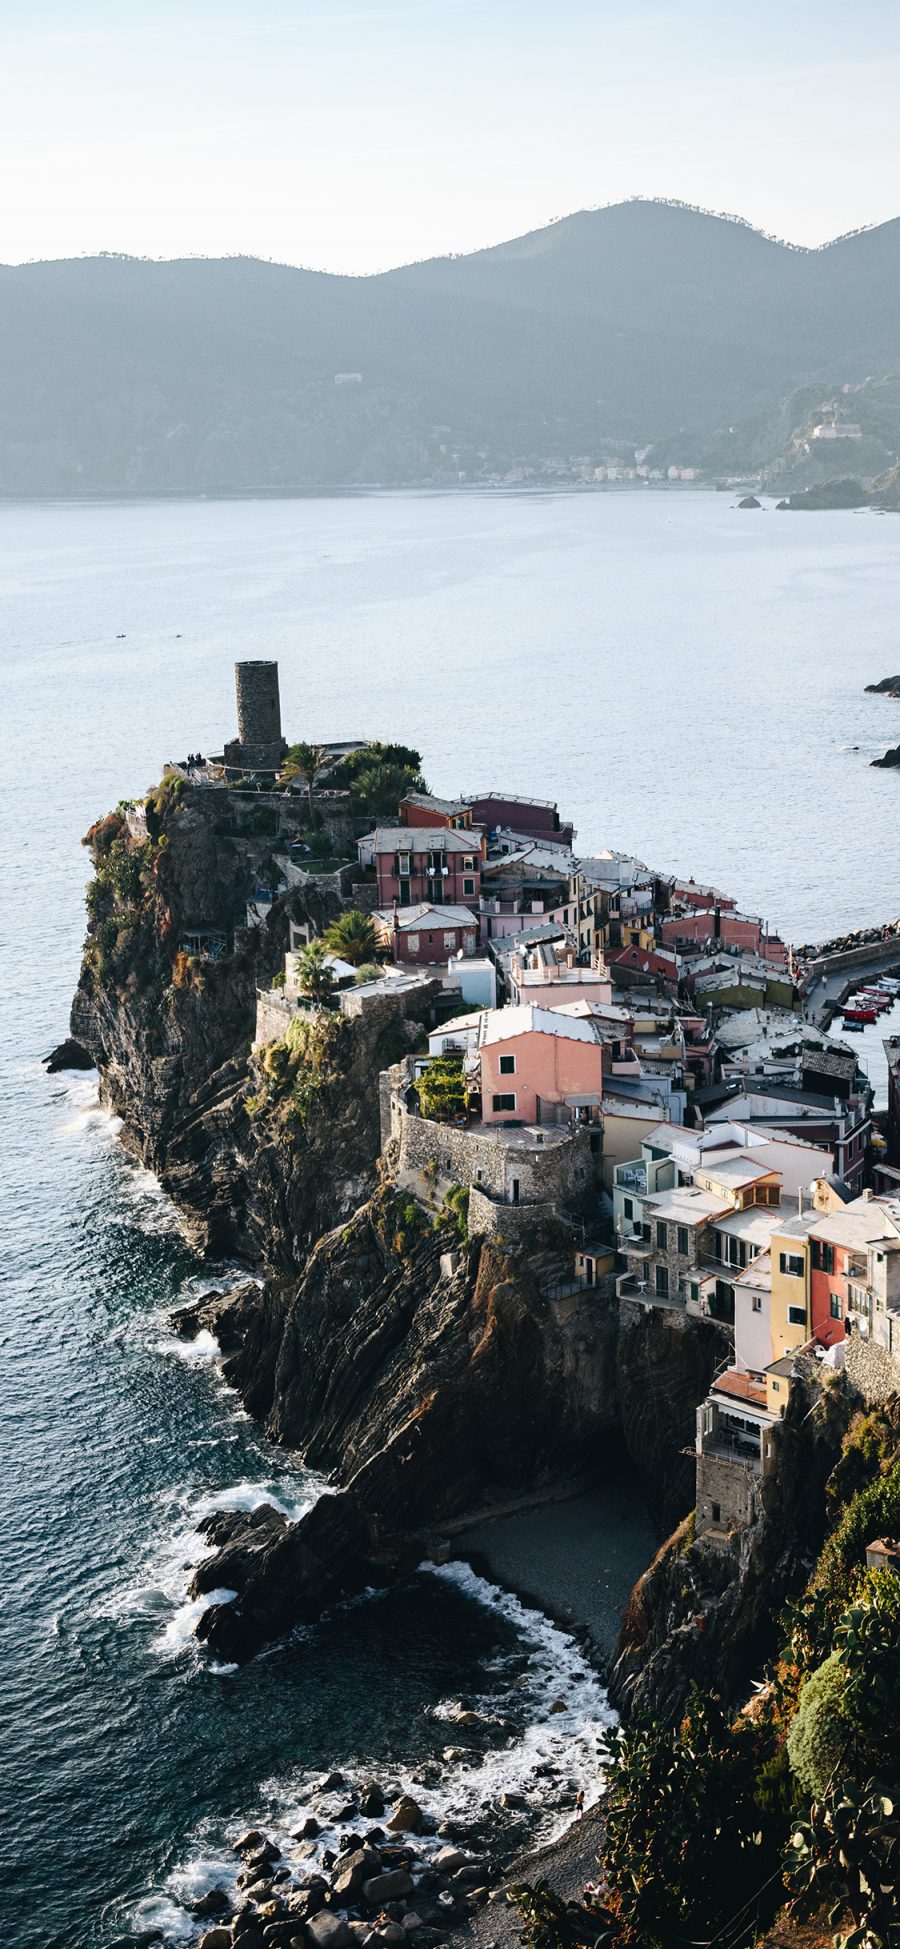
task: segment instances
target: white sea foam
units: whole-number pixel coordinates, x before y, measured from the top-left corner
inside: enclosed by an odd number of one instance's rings
[[[212,1590],[195,1599],[188,1600],[175,1611],[154,1647],[167,1654],[174,1655],[184,1650],[192,1640],[196,1625],[206,1610],[213,1606],[225,1605],[236,1600],[237,1591],[224,1587]]]
[[[136,1161],[120,1153],[121,1168],[117,1185],[117,1202],[122,1217],[148,1236],[168,1236],[184,1239],[184,1226],[176,1207],[160,1185],[154,1174]]]
[[[492,1750],[467,1745],[473,1729],[460,1724],[454,1749],[461,1756],[447,1761],[437,1784],[427,1786],[414,1776],[423,1769],[420,1757],[405,1767],[401,1753],[390,1768],[356,1753],[347,1765],[351,1779],[387,1775],[438,1823],[454,1819],[467,1826],[495,1818],[501,1793],[516,1793],[527,1803],[521,1818],[533,1843],[555,1839],[575,1819],[575,1794],[583,1787],[587,1806],[593,1804],[602,1791],[602,1750],[616,1719],[602,1683],[573,1638],[538,1611],[476,1575],[466,1563],[456,1562],[443,1566],[422,1565],[423,1571],[452,1585],[473,1601],[500,1613],[518,1634],[518,1648],[487,1661],[485,1692],[467,1702],[484,1728],[516,1722],[505,1743]],[[261,1826],[290,1857],[293,1832],[312,1810],[313,1776],[261,1783],[256,1804],[244,1810],[230,1836],[249,1826]],[[233,1887],[237,1864],[224,1835],[217,1841],[206,1824],[186,1864],[170,1877],[160,1905],[192,1900],[214,1886]],[[339,1828],[328,1826],[319,1803],[314,1811],[322,1824],[314,1851],[337,1850],[340,1837],[354,1827],[362,1834],[371,1823],[362,1817]],[[440,1701],[430,1715],[451,1727],[461,1707],[458,1701]],[[418,1850],[426,1856],[444,1844],[439,1836],[418,1838]],[[177,1940],[181,1921],[172,1927],[160,1920],[168,1939]],[[334,1765],[343,1766],[342,1755],[334,1754]],[[377,1602],[379,1592],[366,1593]]]
[[[317,1479],[311,1476],[269,1481],[242,1480],[217,1490],[186,1490],[164,1497],[158,1522],[163,1538],[154,1544],[137,1579],[111,1594],[102,1607],[103,1613],[116,1619],[143,1619],[157,1629],[149,1647],[165,1660],[194,1650],[198,1664],[206,1658],[194,1637],[195,1625],[210,1603],[228,1601],[219,1593],[206,1594],[199,1600],[188,1596],[193,1571],[214,1552],[198,1525],[208,1516],[233,1510],[248,1512],[268,1503],[294,1522],[311,1507],[321,1490]],[[233,1667],[205,1665],[225,1676]]]
[[[211,1365],[221,1358],[221,1349],[214,1335],[208,1329],[201,1329],[193,1339],[185,1340],[173,1335],[164,1337],[154,1343],[153,1352],[172,1356],[191,1366]]]
[[[221,1489],[200,1494],[185,1506],[177,1530],[156,1556],[157,1589],[167,1605],[174,1607],[163,1629],[151,1647],[165,1658],[178,1654],[194,1644],[194,1629],[202,1613],[212,1602],[225,1601],[211,1594],[197,1601],[186,1595],[194,1568],[213,1552],[198,1525],[211,1515],[233,1511],[249,1513],[267,1503],[294,1522],[311,1507],[319,1490],[313,1482],[297,1485],[301,1493],[291,1493],[296,1485],[245,1480]]]

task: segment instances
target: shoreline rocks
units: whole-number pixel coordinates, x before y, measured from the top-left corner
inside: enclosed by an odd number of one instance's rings
[[[347,1802],[327,1817],[328,1828],[343,1827],[336,1850],[299,1848],[286,1858],[276,1840],[262,1829],[249,1829],[231,1845],[239,1865],[233,1890],[218,1883],[185,1907],[193,1918],[208,1925],[199,1938],[198,1949],[375,1949],[408,1943],[415,1937],[422,1949],[445,1941],[449,1929],[463,1925],[490,1896],[497,1874],[485,1850],[438,1844],[428,1851],[427,1836],[437,1825],[408,1793],[369,1780],[355,1790],[345,1777],[330,1774],[310,1796],[320,1806],[327,1792],[345,1793]],[[376,1798],[393,1810],[386,1826],[409,1835],[415,1826],[416,1839],[393,1839],[382,1829],[359,1831],[364,1801]],[[311,1816],[301,1824],[298,1833],[324,1832],[319,1820]]]

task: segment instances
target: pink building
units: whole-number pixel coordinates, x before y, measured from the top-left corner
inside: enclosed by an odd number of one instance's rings
[[[660,942],[675,947],[684,944],[702,945],[713,940],[719,945],[744,949],[759,955],[764,936],[762,921],[717,908],[706,908],[663,919],[658,928]]]
[[[603,1044],[592,1022],[528,1004],[485,1012],[478,1042],[481,1078],[482,1119],[486,1122],[554,1122],[557,1110],[568,1110],[572,1116],[591,1122],[598,1117],[602,1094]]]
[[[389,950],[394,964],[445,965],[449,959],[462,953],[467,958],[475,955],[478,944],[478,922],[469,908],[427,904],[407,908],[398,906],[396,910],[376,912],[373,916],[378,946]]]
[[[377,829],[372,842],[379,908],[388,909],[396,901],[400,907],[428,904],[465,905],[478,911],[481,869],[481,835],[434,825],[430,827],[399,826]]]
[[[632,976],[647,975],[678,983],[678,962],[674,953],[642,948],[637,945],[623,948],[605,948],[604,960],[615,981],[625,974]]]

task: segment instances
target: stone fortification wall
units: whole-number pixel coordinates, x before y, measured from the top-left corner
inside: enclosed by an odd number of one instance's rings
[[[757,1513],[757,1485],[759,1478],[748,1465],[704,1454],[697,1457],[696,1474],[696,1536],[713,1545],[726,1549],[734,1546],[731,1532],[747,1529]]]
[[[300,888],[317,891],[321,894],[332,894],[345,901],[351,893],[353,886],[353,874],[359,870],[354,862],[348,863],[329,873],[320,873],[306,870],[302,865],[284,854],[277,854],[276,860],[288,889]]]
[[[256,1026],[254,1037],[254,1047],[261,1047],[284,1038],[290,1021],[299,1017],[312,1018],[316,1011],[303,1002],[285,995],[283,990],[257,990]]]
[[[367,1021],[379,1028],[402,1018],[424,1025],[432,1020],[435,999],[441,994],[441,983],[435,980],[391,993],[372,995],[351,987],[339,995],[339,1005],[342,1013],[350,1020],[365,1014]]]
[[[514,1244],[541,1225],[558,1221],[558,1208],[553,1202],[540,1202],[516,1205],[497,1201],[487,1196],[476,1186],[471,1186],[468,1213],[468,1236],[489,1238],[498,1243]]]
[[[849,1379],[866,1400],[874,1404],[884,1402],[890,1395],[900,1391],[900,1358],[874,1340],[865,1338],[855,1332],[846,1340],[845,1371]]]
[[[393,1098],[390,1133],[399,1139],[399,1170],[420,1171],[436,1165],[439,1178],[481,1189],[487,1198],[505,1203],[571,1209],[579,1209],[590,1197],[595,1186],[589,1134],[579,1130],[561,1141],[545,1145],[508,1145],[484,1130],[457,1128],[406,1112]]]
[[[400,1166],[402,1170],[422,1170],[436,1163],[439,1176],[452,1182],[473,1185],[480,1183],[484,1189],[501,1199],[506,1195],[505,1161],[498,1143],[474,1132],[401,1111],[399,1120]]]
[[[440,992],[440,984],[432,982],[402,992],[366,999],[351,988],[337,996],[340,1012],[350,1021],[365,1015],[367,1025],[377,1034],[390,1025],[404,1019],[423,1025],[430,1020],[435,994]],[[290,1021],[298,1017],[314,1017],[316,1009],[300,997],[288,996],[283,989],[258,989],[257,996],[255,1047],[283,1039]],[[390,1077],[393,1072],[384,1072],[379,1085],[383,1090],[384,1076]]]

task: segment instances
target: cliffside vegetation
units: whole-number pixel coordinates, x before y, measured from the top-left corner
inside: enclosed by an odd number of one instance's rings
[[[518,1895],[533,1949],[556,1949],[561,1943],[616,1941],[625,1949],[673,1949],[684,1941],[751,1943],[786,1901],[789,1919],[827,1918],[840,1949],[895,1949],[900,1937],[900,1576],[895,1568],[866,1568],[866,1545],[900,1529],[900,1401],[852,1421],[826,1490],[828,1533],[805,1588],[782,1616],[780,1647],[760,1687],[737,1713],[695,1685],[673,1724],[643,1714],[629,1723],[611,1749],[606,1825],[598,1881],[581,1904],[564,1904],[545,1887],[523,1888]]]

